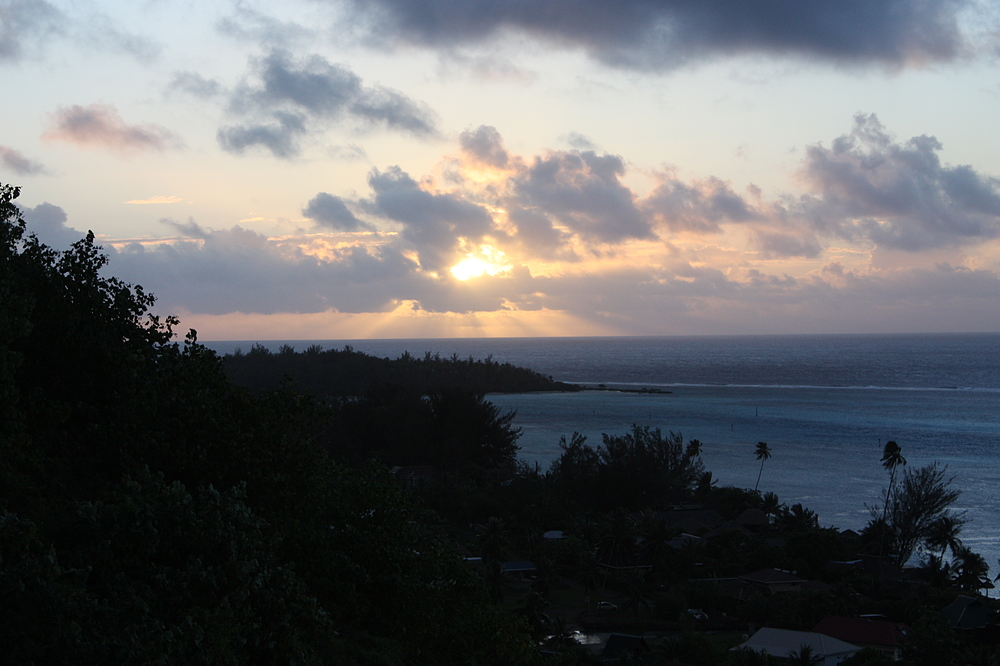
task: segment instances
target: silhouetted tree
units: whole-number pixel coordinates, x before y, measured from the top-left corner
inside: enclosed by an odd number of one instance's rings
[[[935,523],[945,515],[960,520],[962,515],[949,510],[961,493],[951,485],[952,479],[946,478],[944,470],[935,463],[915,470],[905,469],[901,484],[895,487],[890,496],[887,520],[880,526],[890,546],[890,555],[894,563],[901,566],[909,560],[920,546],[929,546],[928,539],[935,536]],[[868,527],[875,528],[875,520]]]
[[[764,462],[771,457],[771,452],[766,442],[758,442],[755,449],[755,458],[761,462],[760,468],[754,490],[756,492],[758,488],[764,464]]]
[[[885,521],[889,507],[890,501],[894,487],[894,481],[897,467],[901,465],[905,466],[907,461],[902,455],[900,446],[893,440],[888,440],[884,446],[881,461],[883,467],[890,472],[890,482],[885,494],[884,508],[883,513],[883,521]],[[884,548],[885,544],[884,539],[880,549],[880,554],[884,554]]]

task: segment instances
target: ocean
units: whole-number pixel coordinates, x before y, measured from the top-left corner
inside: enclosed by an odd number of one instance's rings
[[[703,441],[703,460],[719,484],[753,488],[760,466],[753,453],[757,442],[767,441],[773,457],[764,464],[759,490],[775,492],[785,504],[801,503],[819,513],[821,525],[861,530],[880,501],[889,476],[879,462],[885,441],[896,440],[911,469],[938,462],[962,494],[956,507],[970,520],[960,535],[964,543],[983,555],[996,573],[1000,556],[1000,334],[942,334],[934,335],[863,335],[453,339],[318,341],[260,341],[271,349],[287,343],[300,350],[313,343],[328,349],[351,346],[358,351],[395,358],[403,353],[483,358],[525,366],[562,381],[612,389],[572,393],[493,395],[489,398],[505,410],[516,410],[515,424],[522,428],[520,458],[546,468],[560,454],[559,439],[578,431],[596,446],[604,433],[621,434],[637,423]],[[221,353],[250,348],[251,342],[206,343]],[[613,389],[660,388],[664,393],[642,394]]]

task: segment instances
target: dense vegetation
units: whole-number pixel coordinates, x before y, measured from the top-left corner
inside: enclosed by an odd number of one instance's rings
[[[220,359],[188,333],[183,343],[173,340],[178,321],[151,315],[152,296],[101,273],[106,261],[90,235],[65,252],[54,251],[27,234],[11,188],[0,186],[0,652],[5,663],[418,664],[529,664],[549,654],[550,663],[600,663],[572,638],[571,628],[648,635],[651,661],[727,666],[776,663],[758,653],[731,650],[753,626],[808,630],[826,615],[877,614],[912,627],[902,646],[902,665],[996,663],[994,625],[956,630],[940,612],[960,594],[975,596],[991,586],[983,559],[960,542],[964,516],[952,510],[959,493],[938,466],[908,469],[897,445],[883,454],[889,485],[860,536],[821,526],[817,514],[798,504],[786,507],[774,493],[717,486],[701,462],[702,443],[641,426],[593,445],[573,434],[550,471],[520,464],[514,420],[483,398],[483,386],[427,384],[428,368],[476,367],[471,376],[503,366],[486,362],[399,359],[386,367],[424,366],[396,383],[390,370],[375,384],[314,396],[300,387],[250,391],[229,382]],[[740,577],[770,567],[794,573],[812,585],[779,594],[763,593]],[[302,361],[321,356],[365,364],[374,362],[350,352],[256,350],[244,355]],[[847,661],[855,666],[894,663],[868,649]],[[762,465],[773,453],[763,441],[747,453],[747,466]],[[534,568],[526,577],[505,572],[506,563],[529,560]],[[916,558],[923,566],[904,574],[900,566]],[[411,475],[392,478],[392,466],[406,466]]]
[[[293,387],[321,396],[355,396],[386,386],[423,393],[445,390],[459,390],[482,394],[487,393],[578,390],[577,386],[556,381],[532,370],[488,359],[462,359],[455,355],[447,359],[426,352],[422,358],[405,353],[396,359],[381,358],[356,351],[349,346],[341,350],[324,350],[317,344],[297,353],[290,345],[283,345],[276,354],[256,343],[248,352],[237,351],[224,357],[223,366],[227,375],[235,384],[255,390],[274,390],[281,382],[290,380]]]
[[[428,515],[378,466],[347,467],[334,461],[315,440],[330,418],[323,405],[306,396],[287,392],[250,394],[229,384],[215,355],[197,343],[192,330],[183,345],[173,341],[176,320],[149,314],[153,299],[141,289],[101,275],[105,260],[91,234],[64,253],[52,250],[27,233],[15,203],[16,188],[0,188],[0,585],[0,653],[5,663],[233,663],[513,663],[531,660],[533,653],[516,620],[489,602],[481,578],[463,562],[455,545],[441,535],[436,519]]]

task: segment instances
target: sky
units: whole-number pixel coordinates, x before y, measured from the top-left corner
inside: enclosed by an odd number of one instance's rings
[[[22,187],[18,202],[31,232],[61,250],[91,230],[110,258],[107,272],[156,295],[155,313],[176,315],[203,340],[274,340],[444,337],[959,332],[1000,330],[1000,5],[972,0],[293,0],[283,2],[154,0],[116,1],[0,0],[0,182]]]

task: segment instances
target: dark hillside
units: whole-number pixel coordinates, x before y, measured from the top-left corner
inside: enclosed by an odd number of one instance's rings
[[[224,371],[233,383],[255,391],[274,390],[287,378],[291,378],[293,388],[322,396],[347,396],[360,395],[377,387],[390,386],[426,394],[442,390],[462,390],[478,394],[544,391],[567,391],[580,390],[577,386],[556,381],[535,371],[491,360],[460,359],[456,356],[446,359],[427,353],[421,358],[405,353],[397,359],[382,358],[355,351],[348,346],[341,350],[322,350],[317,344],[300,353],[286,345],[274,354],[263,346],[255,345],[249,352],[226,355],[223,360]]]

